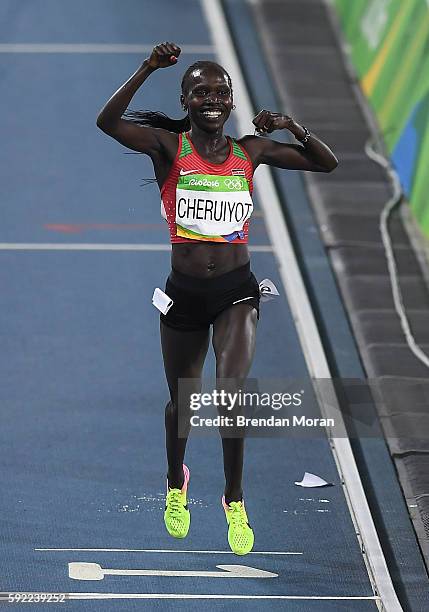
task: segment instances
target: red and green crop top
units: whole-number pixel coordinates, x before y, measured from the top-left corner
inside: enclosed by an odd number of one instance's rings
[[[161,215],[167,221],[170,232],[171,243],[193,242],[198,241],[225,242],[245,245],[248,241],[248,231],[249,219],[253,210],[253,204],[251,196],[253,189],[253,165],[245,150],[233,139],[227,136],[230,146],[230,153],[223,164],[213,164],[200,157],[187,133],[181,133],[179,137],[178,151],[168,176],[161,190]]]

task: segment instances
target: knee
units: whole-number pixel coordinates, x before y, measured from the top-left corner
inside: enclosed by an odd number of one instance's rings
[[[166,418],[177,418],[179,413],[182,415],[189,412],[189,405],[182,402],[179,410],[179,402],[176,400],[169,400],[166,405],[165,410],[165,414]]]
[[[245,347],[242,348],[238,355],[236,351],[225,350],[217,356],[216,373],[217,378],[223,378],[234,379],[239,386],[246,378],[251,366],[253,353]]]
[[[177,403],[173,400],[169,400],[166,405],[165,410],[165,414],[166,418],[177,415]]]

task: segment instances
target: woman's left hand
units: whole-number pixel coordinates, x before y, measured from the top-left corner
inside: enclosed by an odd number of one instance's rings
[[[293,119],[286,115],[265,110],[261,110],[252,121],[255,126],[258,133],[263,134],[267,134],[271,133],[275,130],[282,129],[290,129],[295,123]]]

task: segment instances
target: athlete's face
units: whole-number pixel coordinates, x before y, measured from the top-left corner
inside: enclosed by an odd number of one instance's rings
[[[191,123],[206,131],[212,132],[221,129],[229,116],[233,105],[232,92],[228,82],[228,77],[222,70],[216,67],[200,69],[194,70],[186,81],[186,90],[182,97],[182,101],[188,112]]]

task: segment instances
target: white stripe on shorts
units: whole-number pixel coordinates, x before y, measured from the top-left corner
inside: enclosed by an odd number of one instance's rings
[[[248,296],[250,297],[243,298],[233,302],[233,304],[235,304],[245,300],[251,299],[254,296]]]

